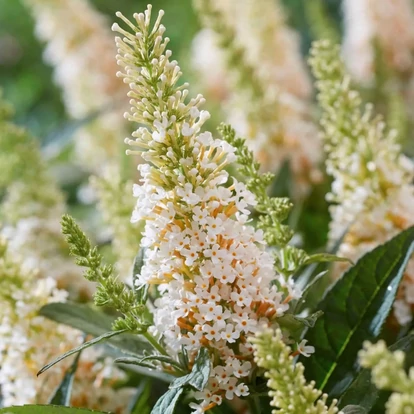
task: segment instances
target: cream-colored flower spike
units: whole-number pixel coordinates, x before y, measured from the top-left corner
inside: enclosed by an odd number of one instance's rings
[[[407,375],[404,366],[406,354],[400,350],[394,352],[388,351],[385,341],[380,341],[375,344],[368,343],[368,341],[364,343],[363,349],[359,353],[361,366],[371,369],[371,380],[378,389],[388,390],[393,391],[385,406],[386,410],[386,414],[404,414],[414,412],[414,367],[410,367]]]
[[[248,144],[262,165],[263,170],[275,172],[283,165],[284,161],[289,160],[296,186],[296,196],[302,197],[309,191],[311,183],[317,182],[322,178],[317,166],[321,156],[320,142],[318,132],[310,119],[310,106],[311,84],[301,57],[298,34],[287,26],[282,5],[272,0],[246,1],[226,0],[222,1],[208,0],[195,0],[194,3],[205,28],[196,39],[197,43],[203,41],[210,46],[205,52],[220,62],[214,61],[215,70],[210,72],[209,65],[205,66],[202,78],[212,82],[218,78],[225,79],[218,83],[224,90],[225,110],[230,123],[234,125],[238,134],[246,138]],[[202,57],[203,51],[198,50],[196,58]],[[217,51],[211,54],[215,42]],[[217,91],[212,95],[220,97]]]
[[[337,240],[347,231],[337,255],[347,257],[354,261],[377,246],[414,224],[414,187],[412,183],[414,175],[414,163],[402,154],[395,131],[388,129],[381,118],[373,116],[373,109],[371,105],[361,106],[361,98],[358,92],[352,88],[350,77],[345,70],[338,47],[326,41],[316,42],[312,50],[310,62],[317,81],[319,92],[318,98],[322,111],[321,124],[324,130],[325,148],[327,152],[327,171],[333,178],[331,192],[327,197],[333,204],[330,209],[332,219],[330,227],[330,238],[332,242]],[[410,260],[395,303],[395,315],[402,325],[412,320],[412,309],[414,305],[414,262]],[[338,265],[336,276],[340,275],[343,265]]]
[[[386,63],[399,74],[412,74],[414,69],[414,7],[411,0],[345,0],[343,4],[345,25],[344,50],[344,58],[351,73],[359,82],[368,83],[373,80],[375,67],[375,55],[374,44],[378,46]]]
[[[268,380],[267,385],[270,389],[269,396],[273,398],[270,405],[276,408],[271,412],[274,414],[341,414],[336,405],[338,400],[333,400],[329,407],[327,404],[328,395],[315,388],[314,381],[307,383],[304,374],[304,365],[300,362],[294,363],[294,359],[292,355],[292,350],[283,341],[283,335],[279,328],[275,331],[268,328],[256,334],[251,340],[253,344],[255,360],[259,367],[266,369],[265,376]]]
[[[297,98],[305,101],[310,99],[312,91],[311,81],[306,69],[306,64],[301,55],[299,34],[288,26],[284,8],[280,0],[247,0],[242,2],[235,0],[228,0],[220,1],[215,0],[216,6],[224,12],[230,24],[233,19],[233,25],[235,29],[238,43],[244,45],[246,52],[246,58],[249,64],[257,68],[256,74],[265,85],[278,88],[281,93],[288,93]]]
[[[0,384],[2,392],[2,403],[7,406],[39,403],[44,404],[48,403],[53,393],[59,385],[66,370],[71,365],[72,359],[68,358],[39,377],[36,375],[40,368],[55,357],[81,344],[83,340],[83,333],[66,326],[58,324],[40,316],[37,311],[44,305],[55,302],[65,302],[68,293],[57,288],[56,281],[49,277],[42,278],[36,270],[28,268],[27,263],[23,265],[8,248],[7,242],[0,238],[0,323],[1,327],[0,338]],[[113,382],[125,380],[125,373],[113,367],[110,361],[104,358],[100,350],[93,350],[89,348],[82,353],[79,361],[72,392],[71,405],[122,413],[126,408],[126,403],[131,395],[131,388],[117,391],[112,388]]]
[[[0,208],[2,221],[0,229],[0,235],[8,239],[8,250],[18,256],[22,264],[32,269],[38,269],[43,278],[49,277],[56,280],[60,287],[69,290],[73,297],[77,297],[91,294],[92,284],[84,280],[79,269],[68,256],[69,252],[60,230],[60,219],[65,210],[64,196],[47,167],[36,139],[30,136],[28,132],[12,123],[10,119],[11,113],[7,113],[1,108],[7,106],[0,97],[0,152],[3,156],[0,163],[0,190],[5,192]]]
[[[145,249],[144,265],[136,281],[139,286],[147,284],[158,286],[159,297],[153,305],[154,326],[149,329],[170,356],[176,356],[184,349],[192,360],[202,346],[207,348],[212,358],[212,367],[208,384],[203,391],[194,394],[199,403],[190,405],[198,414],[222,403],[223,399],[231,400],[249,394],[248,380],[254,366],[251,346],[247,338],[259,330],[262,324],[273,324],[289,307],[285,295],[272,281],[281,279],[274,270],[274,259],[264,248],[263,233],[249,225],[249,206],[256,205],[256,199],[244,184],[229,176],[225,167],[235,161],[235,148],[222,139],[214,139],[210,132],[201,132],[202,125],[210,116],[199,107],[205,102],[201,94],[189,100],[187,85],[177,86],[181,76],[180,68],[167,49],[168,39],[163,37],[166,28],[160,23],[163,13],[159,13],[155,23],[151,25],[151,5],[144,13],[134,14],[134,23],[117,13],[129,30],[125,30],[116,23],[112,28],[123,36],[116,39],[119,51],[118,60],[123,72],[118,74],[130,85],[131,111],[125,117],[141,125],[126,142],[134,149],[128,152],[140,154],[147,163],[138,166],[142,176],[141,183],[134,186],[137,203],[131,220],[146,220],[142,245]]]
[[[76,119],[82,120],[100,111],[104,111],[101,116],[81,128],[76,134],[75,141],[77,152],[84,168],[97,172],[102,171],[109,160],[113,160],[122,154],[122,139],[127,133],[125,122],[121,114],[127,103],[125,99],[126,90],[125,85],[115,77],[117,69],[114,53],[113,39],[105,18],[94,9],[88,0],[24,0],[31,10],[36,23],[36,32],[39,38],[46,42],[45,58],[55,69],[55,80],[64,92],[64,102],[69,115]]]

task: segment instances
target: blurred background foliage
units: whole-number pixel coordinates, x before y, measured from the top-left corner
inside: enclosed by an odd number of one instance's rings
[[[20,0],[0,0],[0,86],[4,91],[5,98],[16,107],[16,122],[26,126],[40,139],[46,140],[49,135],[60,129],[67,120],[61,98],[60,91],[53,82],[52,69],[44,63],[42,58],[43,46],[36,38],[34,34],[34,21]],[[191,6],[191,0],[155,0],[151,2],[155,9],[163,8],[167,12],[163,22],[168,28],[168,35],[171,40],[171,47],[178,59],[189,52],[192,39],[198,28],[198,24]],[[91,2],[99,11],[108,16],[108,30],[115,19],[114,13],[119,10],[126,15],[130,15],[145,8],[148,1],[126,0],[95,0]]]

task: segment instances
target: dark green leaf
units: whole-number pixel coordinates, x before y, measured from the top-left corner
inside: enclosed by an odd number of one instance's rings
[[[329,394],[332,398],[337,397],[345,391],[354,378],[359,368],[357,361],[357,354],[364,340],[373,340],[377,338],[392,306],[398,286],[403,275],[406,264],[412,254],[414,246],[414,227],[412,227],[365,255],[350,269],[342,276],[327,294],[318,307],[325,314],[317,322],[314,328],[308,331],[306,338],[315,348],[315,354],[310,358],[302,358],[307,378],[316,381],[316,387]]]
[[[151,381],[147,379],[142,380],[137,389],[132,402],[127,413],[132,414],[149,414],[151,410],[149,401],[151,394]]]
[[[343,414],[367,414],[367,412],[363,407],[355,405],[348,405],[341,410]]]
[[[293,303],[292,306],[293,311],[297,314],[301,313],[304,309],[315,309],[317,303],[320,302],[324,288],[326,286],[327,282],[324,277],[327,275],[328,271],[324,271],[313,277],[313,278],[303,291],[302,296]]]
[[[76,356],[72,364],[67,371],[64,376],[61,382],[50,399],[49,403],[51,404],[65,406],[69,406],[70,404],[71,395],[74,378],[78,365],[79,357],[80,359],[81,351]]]
[[[363,407],[368,412],[373,408],[380,395],[384,391],[379,391],[371,381],[371,369],[363,369],[352,384],[342,396],[339,403],[340,406],[352,404],[356,404]],[[400,350],[406,353],[414,352],[414,334],[411,334],[398,341],[389,348],[392,351]],[[410,366],[412,361],[409,360]]]
[[[184,391],[183,387],[176,388],[170,389],[160,398],[152,409],[151,414],[173,414],[175,410],[177,404],[180,397]]]
[[[270,190],[270,197],[283,197],[290,196],[292,191],[292,176],[290,164],[290,159],[286,158],[279,169],[278,173],[276,177],[271,185]]]
[[[211,366],[211,362],[209,353],[207,349],[203,347],[199,351],[195,360],[194,365],[190,373],[184,376],[178,378],[171,384],[170,388],[178,388],[186,386],[190,386],[194,388],[199,391],[202,391],[205,387],[208,381],[210,373]]]
[[[69,407],[65,407],[53,405],[26,405],[22,406],[14,406],[0,409],[0,414],[110,414],[102,412],[86,409]]]
[[[313,262],[303,271],[298,274],[295,278],[297,286],[303,290],[309,285],[309,281],[313,279],[316,272],[320,267],[320,263]],[[345,236],[348,231],[348,227],[333,244],[327,253],[322,253],[325,254],[335,256],[341,245]]]
[[[119,335],[127,331],[125,329],[123,330],[108,332],[98,337],[86,342],[79,346],[65,353],[43,367],[36,375],[39,375],[46,371],[53,366],[69,356],[79,352],[86,348],[90,347],[98,343],[106,340],[114,336]]]
[[[44,306],[39,310],[39,314],[55,321],[75,328],[93,336],[99,336],[111,330],[114,318],[105,314],[101,311],[96,310],[87,305],[68,302],[64,303],[52,303]],[[117,337],[109,338],[107,343],[127,353],[138,355],[144,350],[148,350],[152,349],[151,345],[141,339],[138,335],[129,334],[125,334],[121,337]]]

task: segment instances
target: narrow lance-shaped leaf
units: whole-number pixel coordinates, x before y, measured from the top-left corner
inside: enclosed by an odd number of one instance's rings
[[[152,409],[151,414],[173,414],[175,410],[177,404],[180,398],[184,391],[183,387],[176,388],[170,389],[160,398]]]
[[[150,414],[173,414],[177,403],[181,395],[186,387],[191,387],[201,392],[205,387],[209,378],[211,367],[210,355],[206,348],[201,348],[197,355],[192,369],[190,373],[184,376],[178,378],[170,385],[170,389],[159,399]]]
[[[201,348],[197,355],[192,371],[188,374],[182,377],[178,378],[171,384],[170,388],[176,388],[186,386],[190,386],[194,388],[199,391],[202,391],[205,387],[208,381],[210,373],[211,365],[210,356],[207,348]]]
[[[51,303],[44,306],[40,309],[39,314],[56,322],[64,324],[80,330],[85,333],[95,336],[99,336],[111,330],[114,318],[101,311],[94,309],[87,305],[75,303],[66,302],[64,303]],[[140,355],[143,350],[149,350],[153,347],[137,335],[129,334],[123,334],[122,338],[112,337],[107,340],[108,344],[121,350],[129,354]]]
[[[143,379],[139,385],[134,396],[128,409],[128,414],[149,414],[151,410],[150,406],[150,402],[149,402],[151,394],[151,380],[147,379]]]
[[[172,358],[168,356],[162,355],[151,355],[138,358],[122,357],[115,359],[114,363],[122,363],[126,364],[139,365],[150,368],[157,368],[147,362],[157,361],[171,365],[181,370],[183,369],[177,361]]]
[[[327,294],[318,307],[324,314],[308,332],[305,338],[315,347],[315,354],[310,358],[303,358],[302,361],[305,366],[305,373],[308,379],[316,380],[316,386],[326,392],[332,397],[336,397],[342,394],[351,383],[358,371],[357,354],[364,340],[375,340],[378,336],[385,321],[391,309],[397,289],[403,275],[405,267],[413,251],[414,245],[414,227],[411,227],[384,244],[378,247],[364,256],[342,276]]]
[[[50,399],[49,403],[52,404],[65,406],[69,406],[71,397],[72,389],[73,384],[75,375],[78,365],[79,359],[81,355],[81,350],[76,356],[72,364],[67,371],[64,376],[61,382]]]
[[[50,368],[64,359],[72,355],[81,351],[86,348],[90,347],[98,343],[106,340],[116,335],[119,335],[127,331],[126,329],[118,330],[119,331],[108,332],[98,337],[86,342],[79,346],[65,353],[43,367],[36,375],[39,375],[46,371]]]

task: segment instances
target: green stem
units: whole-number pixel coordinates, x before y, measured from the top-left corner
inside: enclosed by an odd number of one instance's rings
[[[163,348],[151,334],[147,332],[146,332],[142,334],[147,340],[160,354],[169,356],[168,355],[167,351]]]
[[[261,406],[260,405],[260,401],[257,395],[256,395],[247,399],[250,411],[250,414],[261,414],[262,412]]]

